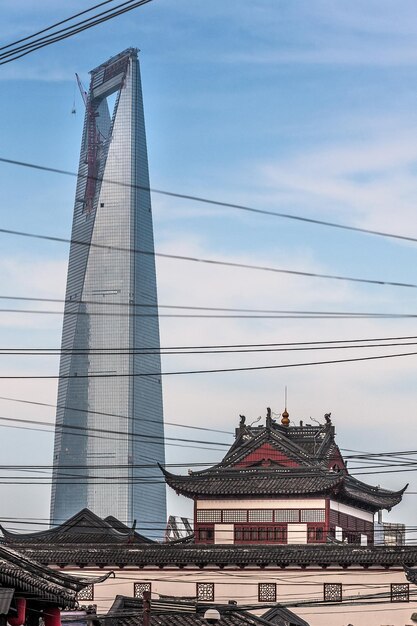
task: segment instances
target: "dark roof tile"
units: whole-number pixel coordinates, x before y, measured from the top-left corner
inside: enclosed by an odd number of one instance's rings
[[[283,545],[261,544],[244,545],[234,544],[230,545],[206,544],[137,544],[130,546],[101,546],[89,548],[83,545],[69,547],[52,545],[48,547],[25,544],[19,547],[26,555],[43,563],[56,564],[62,563],[88,565],[106,564],[110,567],[116,567],[120,564],[139,566],[160,566],[197,565],[201,564],[214,565],[258,566],[267,564],[276,565],[338,565],[342,563],[361,565],[388,565],[392,566],[417,565],[417,546],[362,546],[350,544]]]

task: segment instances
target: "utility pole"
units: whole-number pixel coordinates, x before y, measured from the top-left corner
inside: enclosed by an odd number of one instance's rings
[[[151,592],[149,591],[144,591],[143,594],[143,626],[150,626],[151,603]]]

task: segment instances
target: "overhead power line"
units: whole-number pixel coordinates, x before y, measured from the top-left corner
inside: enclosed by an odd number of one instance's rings
[[[312,278],[320,278],[325,279],[383,286],[387,286],[417,289],[417,284],[398,281],[390,281],[378,279],[370,279],[305,271],[242,263],[182,255],[148,251],[132,248],[128,248],[82,241],[49,235],[45,235],[9,229],[0,228],[0,233],[13,236],[18,236],[62,243],[68,243],[78,245],[103,249],[109,251],[113,250],[135,254],[139,254],[168,259],[226,267],[245,269]]]
[[[70,17],[44,29],[17,42],[6,45],[2,49],[7,51],[0,52],[0,66],[9,63],[25,56],[37,50],[68,38],[91,28],[148,3],[153,0],[128,0],[107,10],[103,11],[72,25],[55,31],[46,36],[34,38],[39,34],[52,30],[57,26],[73,20],[73,19],[107,3],[105,2]],[[22,41],[29,42],[20,46],[16,45]]]
[[[84,414],[88,413],[92,415],[97,415],[121,419],[132,420],[132,418],[128,416],[114,413],[104,412],[89,410],[87,411],[78,407],[73,407],[65,405],[57,405],[43,402],[26,400],[26,399],[15,398],[0,396],[0,400],[9,401],[24,404],[47,407],[57,409],[67,410]],[[217,432],[215,433],[230,435],[229,431],[222,430],[201,426],[189,425],[182,423],[167,421],[164,420],[164,424],[172,426],[185,428],[202,431]],[[149,418],[141,417],[140,422],[155,423],[160,424],[160,421]]]
[[[43,425],[54,427],[59,430],[67,430],[70,434],[78,432],[95,433],[114,435],[118,435],[135,439],[141,439],[152,442],[157,442],[162,444],[166,441],[172,441],[186,443],[195,443],[207,445],[224,446],[229,447],[231,444],[214,441],[189,439],[185,439],[177,437],[161,436],[152,434],[130,432],[113,429],[99,428],[97,427],[68,424],[52,423],[47,421],[0,416],[0,421],[4,421],[16,423]]]
[[[417,339],[417,335],[405,335],[407,336],[371,337],[349,339],[327,340],[323,340],[300,342],[253,343],[223,344],[181,345],[167,346],[160,348],[153,347],[145,348],[137,348],[138,351],[147,350],[157,351],[162,350],[166,351],[179,350],[205,350],[250,348],[261,348],[295,346],[311,346],[328,344],[331,345],[368,342],[377,342],[410,340]],[[8,348],[2,347],[0,351],[12,350],[16,352],[34,350],[40,352],[77,353],[96,353],[101,354],[103,351],[121,353],[125,351],[123,348],[100,348],[78,349],[44,348],[24,347],[26,348]],[[130,347],[125,350],[131,352]]]
[[[271,315],[291,315],[332,316],[367,317],[417,317],[417,313],[376,312],[358,311],[326,311],[279,309],[265,309],[241,307],[222,307],[189,305],[131,302],[106,301],[102,300],[49,298],[42,297],[26,296],[0,295],[0,300],[8,300],[22,302],[37,302],[48,303],[93,305],[99,308],[108,308],[151,309],[164,309],[219,312],[228,313],[247,313]],[[0,309],[0,312],[4,312],[62,314],[64,310],[50,310],[6,309]],[[88,311],[73,312],[78,314],[99,315],[135,315],[129,312],[128,314],[107,312],[105,313],[100,313]],[[137,316],[146,316],[146,314],[142,313]]]
[[[387,347],[391,347],[412,346],[417,345],[417,341],[410,342],[375,343],[365,344],[314,346],[278,348],[250,349],[206,350],[191,350],[167,351],[161,350],[157,351],[149,349],[135,350],[130,349],[122,350],[117,349],[85,350],[80,349],[48,351],[44,350],[40,352],[35,349],[29,350],[13,350],[0,348],[0,355],[5,356],[56,356],[62,354],[80,356],[86,355],[111,356],[153,356],[157,355],[166,356],[188,356],[204,354],[206,355],[223,354],[249,354],[306,351],[338,350],[355,349],[363,349]]]
[[[350,231],[387,238],[417,243],[417,237],[392,233],[383,231],[358,227],[351,225],[332,222],[308,217],[252,207],[250,206],[207,198],[190,194],[186,194],[126,183],[105,178],[96,177],[95,180],[102,181],[111,184],[136,188],[146,190],[152,193],[185,200],[227,208],[244,211],[252,213],[307,223],[315,225],[328,227]],[[37,164],[9,159],[0,157],[0,162],[33,169],[69,176],[82,178],[84,175],[66,170],[44,166]]]
[[[82,11],[62,20],[57,22],[34,33],[25,37],[14,41],[6,45],[0,47],[0,51],[10,48],[44,33],[53,29],[76,18],[86,14],[100,7],[111,3],[116,0],[106,0],[102,2]]]
[[[36,309],[22,309],[0,308],[0,313],[26,314],[37,315],[71,315],[75,316],[84,315],[94,317],[141,318],[164,318],[207,319],[320,319],[412,319],[417,318],[417,314],[385,313],[357,313],[329,312],[325,313],[317,312],[281,312],[264,314],[260,313],[254,314],[247,314],[243,313],[239,314],[189,313],[160,313],[156,310],[159,306],[152,305],[156,312],[151,313],[91,311],[67,311]],[[189,307],[177,307],[180,308],[191,308]]]
[[[270,370],[290,368],[337,364],[355,362],[387,359],[411,356],[417,356],[417,351],[404,353],[380,355],[361,357],[355,357],[344,359],[337,359],[322,361],[315,361],[274,365],[252,366],[246,367],[220,368],[177,371],[155,372],[147,372],[128,374],[122,374],[106,372],[101,373],[58,375],[4,375],[0,376],[0,380],[26,380],[46,379],[99,378],[128,378],[155,377],[177,375],[221,373]]]

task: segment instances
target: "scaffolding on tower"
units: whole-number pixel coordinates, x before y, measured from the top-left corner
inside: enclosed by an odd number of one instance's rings
[[[89,213],[93,210],[94,200],[96,190],[99,162],[100,136],[97,127],[96,119],[99,115],[96,104],[93,97],[92,88],[88,95],[77,73],[76,75],[77,83],[86,108],[87,145],[86,161],[87,167],[87,179],[83,203],[84,207],[84,211]]]

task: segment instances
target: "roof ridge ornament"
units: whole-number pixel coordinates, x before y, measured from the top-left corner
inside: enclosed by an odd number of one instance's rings
[[[289,414],[286,407],[285,408],[282,414],[281,415],[281,423],[284,427],[288,427],[290,423]]]
[[[267,429],[271,429],[272,427],[272,412],[270,407],[267,407],[266,423],[266,427]]]
[[[281,423],[285,428],[289,427],[290,422],[288,410],[287,412],[287,386],[285,386],[285,406],[284,411],[281,415]]]

